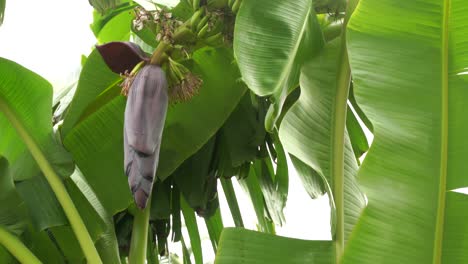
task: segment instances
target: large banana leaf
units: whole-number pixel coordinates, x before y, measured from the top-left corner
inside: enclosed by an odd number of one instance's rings
[[[61,128],[61,134],[64,139],[73,127],[83,119],[85,114],[88,115],[97,110],[89,107],[90,103],[97,97],[106,91],[116,87],[121,81],[119,75],[110,71],[97,49],[96,49],[91,52],[82,68],[79,79],[77,89],[66,113],[63,124]],[[103,105],[98,105],[94,108],[102,106]]]
[[[257,0],[243,2],[237,15],[234,36],[234,50],[244,82],[257,94],[261,96],[273,95],[273,103],[268,113],[265,123],[266,128],[271,131],[280,115],[286,97],[298,84],[301,66],[304,59],[317,51],[321,44],[315,40],[321,38],[321,34],[317,20],[310,0]]]
[[[73,188],[68,177],[73,170],[73,162],[70,155],[55,140],[52,129],[52,87],[45,79],[17,64],[5,59],[0,59],[0,110],[2,115],[0,123],[7,136],[0,144],[0,153],[5,156],[8,160],[19,167],[23,166],[32,168],[31,163],[36,163],[43,173],[54,193],[60,202],[69,221],[77,233],[81,246],[92,244],[91,238],[86,231],[87,227],[95,240],[103,232],[99,217],[81,193],[69,189],[71,196],[65,189],[66,187]],[[26,170],[26,174],[18,178],[23,181],[19,183],[23,188],[30,191],[23,194],[23,198],[29,208],[29,213],[34,222],[39,223],[37,228],[44,228],[68,222],[62,221],[63,215],[54,195],[50,195],[51,191],[45,182],[39,183],[41,178],[37,178],[39,173],[36,169]],[[83,211],[90,225],[86,226],[78,213],[76,207]],[[14,133],[22,140],[6,141],[15,138]],[[54,209],[40,211],[42,206]],[[25,155],[26,146],[31,155]],[[17,174],[18,170],[13,170],[9,172]],[[49,218],[49,212],[53,212],[53,217]],[[15,177],[6,175],[10,180]],[[3,119],[3,114],[6,118],[7,122]],[[65,185],[61,182],[65,178]],[[36,206],[29,206],[35,202]],[[6,184],[11,186],[11,182]]]
[[[282,121],[280,129],[280,137],[285,147],[289,152],[312,168],[329,184],[327,191],[333,191],[333,200],[337,208],[336,214],[337,220],[333,216],[335,208],[332,208],[332,233],[335,234],[333,228],[337,225],[337,235],[342,236],[344,231],[345,238],[349,237],[352,228],[357,219],[364,204],[364,199],[357,186],[355,179],[357,165],[348,136],[344,129],[344,122],[340,123],[342,127],[341,133],[337,126],[337,120],[343,122],[346,114],[346,94],[339,94],[342,87],[338,87],[337,78],[341,46],[341,41],[338,39],[327,44],[320,55],[306,62],[302,70],[301,81],[301,95],[297,103],[293,105]]]
[[[327,264],[332,263],[333,259],[332,250],[332,241],[311,241],[295,239],[272,235],[248,230],[240,228],[225,228],[222,233],[215,262],[217,264],[235,264],[239,263],[250,264],[290,263],[291,264],[300,263]]]
[[[360,171],[359,177],[368,197],[369,203],[356,227],[344,256],[344,263],[448,263],[468,263],[468,198],[465,194],[455,193],[454,189],[468,186],[468,164],[466,160],[468,153],[468,142],[466,138],[468,131],[467,107],[468,97],[468,6],[464,0],[393,1],[389,0],[362,0],[348,26],[348,44],[357,100],[374,125],[374,141]]]
[[[39,169],[30,152],[34,154],[35,159],[41,159],[41,167],[50,166],[55,173],[61,177],[65,177],[69,175],[73,166],[70,156],[56,143],[52,135],[52,87],[46,80],[15,63],[5,59],[0,59],[0,127],[2,135],[0,142],[0,155],[4,157],[0,163],[1,176],[2,204],[2,224],[9,226],[13,223],[14,229],[19,233],[18,225],[25,220],[18,217],[24,213],[25,206],[14,190],[13,180],[24,180],[29,179],[39,174]],[[29,151],[23,142],[28,142]],[[16,218],[17,224],[9,221]],[[58,210],[62,213],[60,208],[55,208]],[[51,225],[50,220],[47,225]],[[46,212],[42,216],[46,216]]]
[[[59,176],[64,177],[70,175],[73,170],[73,163],[69,154],[58,144],[54,141],[52,130],[52,87],[46,80],[32,72],[13,62],[6,59],[0,58],[0,105],[2,132],[2,139],[0,142],[0,153],[9,160],[10,164],[14,164],[27,151],[24,142],[28,145],[29,150],[36,159],[46,159],[41,164],[42,166],[46,163],[51,166]],[[30,169],[27,174],[22,171],[18,171],[14,174],[22,174],[14,180],[20,180],[32,177]],[[27,167],[26,160],[33,162],[31,155],[22,160]],[[8,121],[3,119],[4,115]]]

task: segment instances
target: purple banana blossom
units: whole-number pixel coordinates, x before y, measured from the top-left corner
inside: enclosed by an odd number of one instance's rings
[[[158,164],[161,139],[165,121],[168,104],[168,86],[166,76],[163,70],[157,65],[145,65],[137,74],[134,78],[130,86],[125,110],[124,131],[124,166],[130,188],[137,206],[142,210],[146,207],[152,188]],[[139,47],[132,43],[124,43],[115,42],[98,47],[99,51],[110,68],[115,72],[121,73],[126,71],[130,71],[141,61],[146,60],[143,53]]]

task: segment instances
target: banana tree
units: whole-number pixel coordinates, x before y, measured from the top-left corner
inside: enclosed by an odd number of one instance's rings
[[[183,0],[173,7],[130,1],[93,0],[94,20],[91,28],[99,45],[84,60],[76,87],[52,98],[52,88],[44,79],[12,61],[0,58],[0,202],[0,263],[83,263],[156,263],[172,256],[171,242],[181,242],[184,263],[206,261],[197,216],[204,220],[218,263],[466,263],[464,211],[467,197],[458,190],[465,186],[463,157],[467,149],[463,140],[464,87],[467,83],[467,9],[461,0],[397,3],[393,1],[361,0],[291,1],[267,0]],[[308,241],[275,236],[275,228],[287,220],[283,212],[287,199],[289,182],[289,158],[312,199],[327,193],[330,203],[332,241]],[[244,187],[256,214],[258,232],[245,230],[233,183],[236,179]],[[224,228],[217,193],[218,181],[222,186],[236,228]],[[364,133],[367,129],[375,133],[371,148]],[[133,137],[142,131],[153,138]],[[0,1],[1,20],[6,1]]]

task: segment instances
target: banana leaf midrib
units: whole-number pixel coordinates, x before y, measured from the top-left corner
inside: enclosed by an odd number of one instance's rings
[[[448,79],[448,56],[449,50],[448,46],[449,16],[450,0],[444,0],[442,33],[441,68],[442,68],[441,85],[442,92],[441,93],[442,107],[441,112],[442,117],[441,120],[441,149],[440,172],[437,215],[435,233],[433,259],[433,263],[436,264],[441,263],[443,243],[444,230],[446,195],[448,148],[448,86],[449,88]]]

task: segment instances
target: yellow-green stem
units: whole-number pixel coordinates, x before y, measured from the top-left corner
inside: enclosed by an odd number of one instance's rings
[[[341,49],[339,57],[340,61],[337,77],[337,90],[335,99],[334,122],[332,133],[332,166],[331,170],[333,181],[333,192],[336,209],[336,230],[334,244],[335,242],[335,256],[337,263],[340,263],[344,250],[344,242],[345,238],[344,231],[344,155],[345,133],[347,106],[347,101],[349,93],[349,88],[351,77],[351,71],[349,63],[346,45],[346,26],[359,0],[349,0],[346,10],[346,16],[343,24]]]
[[[449,79],[448,81],[449,73],[449,56],[448,52],[449,48],[449,24],[450,4],[450,0],[445,0],[444,3],[443,15],[442,45],[441,57],[442,65],[442,74],[441,78],[442,82],[441,86],[442,90],[441,99],[442,103],[441,104],[442,122],[441,127],[441,145],[440,168],[440,174],[438,198],[438,204],[434,244],[433,264],[440,264],[442,261],[442,254],[445,220],[447,184],[447,166],[448,144],[448,95]]]
[[[151,197],[149,197],[147,205],[144,210],[137,209],[134,217],[132,233],[130,248],[129,257],[129,264],[146,264],[147,248],[148,232],[149,224],[149,220],[151,204]]]
[[[101,264],[102,262],[91,237],[80,215],[66,189],[62,181],[53,168],[38,145],[26,130],[13,112],[5,103],[0,100],[0,111],[4,113],[7,118],[20,136],[36,161],[52,189],[63,209],[68,219],[88,262],[92,264]]]
[[[161,41],[156,48],[151,57],[150,64],[157,65],[161,65],[163,61],[164,55],[164,54],[172,48],[171,44],[165,41]]]
[[[5,228],[2,226],[0,226],[0,245],[3,245],[20,263],[37,264],[42,264],[42,262],[24,245],[20,239],[11,233]]]

